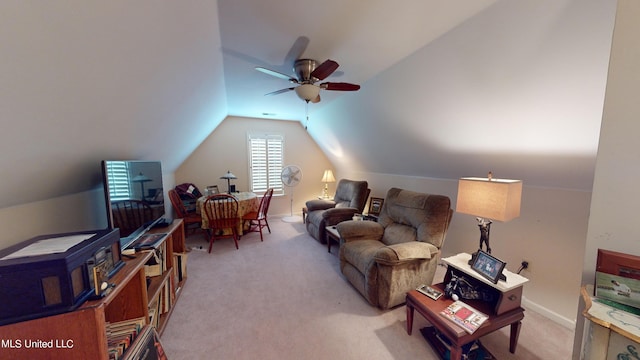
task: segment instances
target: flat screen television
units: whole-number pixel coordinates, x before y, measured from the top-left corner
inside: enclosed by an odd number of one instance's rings
[[[129,161],[103,160],[102,165],[102,172],[108,225],[110,229],[118,228],[120,232],[120,244],[122,251],[128,247],[151,228],[162,220],[165,213],[165,209],[161,161]]]

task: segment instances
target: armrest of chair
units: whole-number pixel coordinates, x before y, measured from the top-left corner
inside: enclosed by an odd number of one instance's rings
[[[341,238],[345,243],[347,242],[361,240],[373,240],[380,241],[384,233],[384,228],[376,222],[370,221],[356,221],[350,220],[338,223],[336,227]]]
[[[392,266],[400,264],[409,261],[423,259],[430,259],[436,255],[439,251],[437,247],[429,243],[414,241],[410,242],[395,244],[379,248],[375,255],[374,259],[378,264]]]
[[[311,200],[306,202],[306,205],[308,212],[319,210],[324,210],[328,209],[333,208],[336,206],[335,202],[331,200],[323,200],[319,199],[317,200]]]
[[[322,216],[325,221],[325,226],[334,225],[344,221],[351,220],[354,214],[358,213],[358,209],[353,208],[349,207],[342,207],[340,208],[332,208],[328,209],[322,213]]]

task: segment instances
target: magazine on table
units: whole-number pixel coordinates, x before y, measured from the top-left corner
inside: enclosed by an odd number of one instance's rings
[[[470,334],[474,332],[488,319],[487,315],[481,312],[461,301],[456,301],[442,311],[441,310],[441,315],[450,320],[457,325],[461,327]]]

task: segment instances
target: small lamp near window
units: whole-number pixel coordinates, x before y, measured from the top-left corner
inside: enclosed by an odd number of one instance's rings
[[[483,242],[486,246],[486,252],[491,254],[491,249],[489,244],[490,226],[493,220],[504,222],[517,218],[520,214],[522,184],[522,180],[494,179],[490,171],[487,178],[461,178],[459,182],[457,198],[456,212],[477,216],[478,225],[480,229],[480,235],[479,250],[482,250]],[[471,265],[477,252],[472,255]]]
[[[323,191],[323,198],[327,199],[329,198],[328,189],[328,183],[331,182],[335,182],[336,180],[332,172],[332,170],[328,169],[330,170],[325,170],[321,181],[325,183]]]
[[[228,184],[228,189],[227,193],[230,194],[231,194],[232,191],[230,181],[232,179],[237,179],[237,178],[234,174],[229,171],[219,179],[226,179]]]

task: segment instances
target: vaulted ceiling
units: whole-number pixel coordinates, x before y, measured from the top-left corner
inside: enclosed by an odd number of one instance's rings
[[[290,61],[296,57],[338,61],[340,67],[327,81],[359,83],[363,88],[356,92],[321,91],[322,102],[309,105],[308,131],[338,168],[450,179],[468,175],[481,175],[489,169],[509,177],[518,177],[533,185],[591,190],[616,0],[534,0],[386,1],[234,0],[170,2],[117,0],[106,2],[65,1],[0,3],[0,70],[1,172],[0,208],[88,190],[99,182],[98,160],[109,158],[161,159],[167,171],[173,171],[227,115],[307,121],[305,103],[292,92],[267,97],[263,94],[291,86],[287,81],[254,70],[257,65],[293,75]]]

